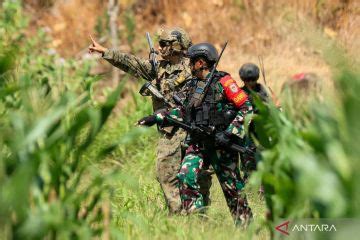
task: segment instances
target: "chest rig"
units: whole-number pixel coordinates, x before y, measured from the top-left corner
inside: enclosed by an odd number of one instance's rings
[[[186,64],[186,60],[181,61],[181,63],[175,64],[171,64],[167,61],[162,60],[164,61],[160,61],[159,68],[157,73],[157,77],[152,80],[152,84],[158,89],[168,102],[174,103],[173,99],[173,95],[175,91],[179,91],[191,75],[188,68]],[[167,107],[161,100],[155,98],[153,101],[155,103],[154,106],[156,106],[154,110],[158,110]]]
[[[161,93],[167,101],[174,104],[173,96],[175,91],[180,91],[181,88],[189,78],[191,74],[188,67],[187,60],[183,59],[180,63],[176,64],[171,64],[167,61],[160,61],[157,76],[152,82],[152,83]],[[164,101],[158,98],[154,97],[152,98],[153,104],[153,110],[156,111],[160,109],[163,109],[168,107]],[[158,126],[158,130],[163,133],[164,133],[168,136],[173,136],[178,129],[177,127],[162,127]]]
[[[209,127],[218,131],[223,131],[229,125],[236,115],[236,111],[234,106],[230,103],[229,103],[218,85],[218,81],[227,74],[223,72],[216,72],[214,78],[209,89],[204,97],[202,98],[203,89],[205,85],[205,81],[198,81],[194,80],[193,86],[189,92],[188,103],[185,114],[185,122],[198,126]],[[198,99],[204,99],[201,101]]]

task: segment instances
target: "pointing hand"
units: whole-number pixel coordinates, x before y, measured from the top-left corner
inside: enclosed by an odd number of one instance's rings
[[[107,51],[107,48],[104,47],[94,40],[92,36],[90,34],[90,36],[92,43],[89,47],[89,53],[97,52],[103,54]]]

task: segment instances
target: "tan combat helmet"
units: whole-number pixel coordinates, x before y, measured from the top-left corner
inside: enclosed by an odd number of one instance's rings
[[[310,72],[302,72],[294,75],[287,81],[283,84],[282,88],[282,92],[285,88],[289,88],[293,91],[297,91],[299,90],[301,91],[314,90],[318,90],[319,86],[319,82],[320,80],[318,76],[314,73]]]
[[[191,38],[189,36],[186,31],[181,28],[177,27],[173,28],[165,29],[160,30],[158,34],[158,39],[159,43],[163,42],[170,43],[173,51],[177,51],[180,52],[188,49],[192,44]]]

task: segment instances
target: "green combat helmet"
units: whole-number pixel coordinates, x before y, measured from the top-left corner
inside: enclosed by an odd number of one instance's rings
[[[191,38],[189,36],[186,31],[181,28],[175,27],[176,28],[165,29],[161,29],[158,35],[159,44],[164,46],[170,44],[171,44],[172,48],[173,51],[177,52],[181,52],[187,50],[192,44]]]

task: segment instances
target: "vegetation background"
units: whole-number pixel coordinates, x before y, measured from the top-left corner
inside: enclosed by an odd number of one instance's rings
[[[350,0],[271,0],[267,1],[251,0],[170,1],[166,0],[89,1],[81,0],[2,0],[1,4],[0,31],[0,239],[87,239],[92,238],[111,239],[208,239],[269,239],[274,226],[282,219],[313,218],[356,218],[360,216],[360,189],[358,185],[360,125],[358,119],[360,81],[359,76],[359,2]],[[247,189],[256,222],[246,231],[234,227],[217,183],[212,190],[212,204],[205,219],[195,216],[185,217],[173,216],[169,217],[155,175],[155,147],[158,136],[155,129],[144,129],[133,126],[137,119],[151,112],[150,100],[137,95],[141,82],[117,70],[120,82],[110,80],[114,77],[110,65],[96,57],[87,55],[90,33],[108,47],[114,42],[111,33],[111,12],[118,7],[116,26],[119,49],[147,57],[145,32],[155,33],[160,26],[181,26],[189,32],[194,42],[209,41],[219,47],[226,40],[231,41],[219,66],[237,78],[239,65],[251,61],[257,63],[259,54],[264,58],[267,83],[281,99],[284,111],[280,112],[273,106],[259,106],[263,114],[257,120],[260,127],[259,143],[264,147],[263,158]],[[315,72],[321,80],[322,92],[311,92],[315,97],[302,96],[300,100],[280,93],[281,85],[297,72]],[[260,182],[264,184],[266,195],[263,201],[256,193]],[[272,219],[265,220],[265,213],[272,210]],[[355,236],[348,232],[348,239]]]

